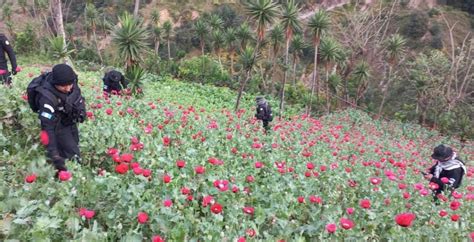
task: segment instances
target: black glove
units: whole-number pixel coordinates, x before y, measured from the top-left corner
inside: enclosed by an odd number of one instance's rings
[[[12,75],[16,75],[17,73],[18,72],[14,69],[11,71]]]

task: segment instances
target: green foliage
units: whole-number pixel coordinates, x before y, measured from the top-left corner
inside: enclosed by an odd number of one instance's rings
[[[147,29],[143,25],[141,20],[132,16],[128,13],[127,13],[120,17],[120,24],[115,27],[112,34],[112,39],[113,43],[117,46],[119,55],[126,65],[127,69],[142,62],[142,56],[149,51],[148,43],[149,33]]]
[[[441,13],[439,9],[437,8],[431,8],[428,12],[429,17],[433,17],[437,16]]]
[[[203,56],[195,57],[182,61],[179,67],[178,76],[181,79],[188,82],[195,83],[212,84],[218,86],[225,86],[232,87],[233,84],[229,75],[227,71],[220,65],[218,61],[206,55]]]
[[[71,54],[76,51],[74,50],[76,49],[69,49],[69,44],[67,43],[65,44],[63,39],[61,36],[52,37],[49,39],[50,47],[49,52],[52,57],[61,61],[65,61],[70,58]]]
[[[12,9],[10,4],[3,4],[2,11],[3,15],[2,20],[7,21],[11,19]]]
[[[125,74],[125,78],[129,81],[129,85],[128,87],[135,96],[140,96],[143,94],[142,85],[142,80],[146,73],[144,69],[137,65],[135,65],[126,70]]]
[[[416,11],[404,17],[401,24],[401,33],[405,36],[412,39],[417,40],[424,36],[428,29],[428,25],[429,19],[426,13],[420,11]]]
[[[31,53],[38,52],[38,44],[36,35],[31,24],[27,24],[24,30],[20,32],[18,32],[15,41],[15,48],[16,52],[21,53]]]

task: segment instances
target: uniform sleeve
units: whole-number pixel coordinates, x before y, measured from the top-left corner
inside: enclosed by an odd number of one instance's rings
[[[449,178],[449,183],[452,187],[457,188],[461,185],[461,182],[464,171],[462,168],[455,168],[457,169],[450,170],[447,177]]]
[[[103,90],[104,92],[108,92],[109,90],[109,85],[108,80],[107,76],[108,78],[107,72],[102,79],[103,81]]]
[[[15,70],[17,67],[16,57],[15,55],[12,47],[11,44],[5,36],[0,36],[0,43],[3,50],[8,54],[12,68],[12,70]]]
[[[47,147],[48,154],[49,158],[53,159],[53,160],[61,158],[59,153],[56,135],[55,132],[55,128],[59,121],[59,117],[57,113],[57,107],[54,106],[51,101],[43,97],[39,99],[38,103],[39,105],[39,117],[41,124],[41,129],[47,132],[49,140]]]

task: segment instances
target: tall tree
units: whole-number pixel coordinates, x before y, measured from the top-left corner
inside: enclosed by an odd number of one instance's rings
[[[239,107],[242,94],[247,83],[251,76],[252,67],[258,54],[261,43],[263,42],[267,25],[272,23],[279,13],[279,8],[277,4],[271,0],[253,0],[245,3],[245,7],[246,11],[250,18],[256,22],[257,26],[257,41],[253,56],[253,61],[250,62],[251,67],[246,69],[246,76],[240,84],[239,92],[237,98],[235,109],[237,111]]]
[[[134,9],[133,15],[135,18],[138,17],[138,14],[140,6],[140,0],[135,0]]]
[[[49,3],[51,3],[51,8],[54,21],[54,25],[56,30],[57,35],[61,37],[63,40],[64,45],[66,45],[66,36],[64,28],[63,20],[62,5],[61,0],[53,0]]]
[[[217,57],[220,64],[222,65],[222,64],[220,56],[220,51],[225,41],[223,33],[219,30],[214,30],[211,34],[211,38],[213,47],[215,54]]]
[[[270,44],[271,50],[268,52],[272,53],[271,58],[272,65],[270,71],[270,93],[274,93],[275,90],[274,85],[275,81],[274,80],[275,68],[278,58],[277,58],[280,51],[281,45],[282,44],[284,40],[284,36],[282,27],[279,24],[274,26],[270,32],[269,36],[270,40]]]
[[[167,42],[168,58],[169,61],[171,59],[170,44],[170,39],[172,34],[173,28],[172,24],[168,19],[167,21],[163,23],[163,26],[164,36]]]
[[[224,38],[224,42],[227,48],[228,53],[229,51],[230,61],[230,73],[232,77],[234,73],[234,58],[236,47],[237,36],[236,35],[236,31],[234,28],[230,27],[225,31]]]
[[[238,27],[237,32],[237,37],[240,42],[240,49],[242,50],[246,49],[247,44],[250,39],[252,39],[252,32],[247,22],[244,22]]]
[[[398,62],[400,57],[405,51],[406,39],[398,34],[394,34],[385,42],[386,48],[386,53],[388,68],[387,74],[384,82],[381,82],[380,86],[382,95],[382,100],[379,107],[378,115],[381,115],[383,107],[384,106],[388,90],[392,80],[392,72],[393,68]]]
[[[103,59],[99,47],[96,32],[98,21],[99,14],[94,4],[90,3],[87,3],[85,9],[85,13],[84,13],[86,21],[86,25],[88,29],[87,34],[88,38],[89,36],[89,31],[91,31],[93,35],[94,42],[95,48],[96,46],[97,53],[100,59],[100,62],[103,63]]]
[[[155,49],[154,47],[155,52],[155,56],[156,54],[158,57],[159,52],[159,49],[161,40],[162,30],[160,26],[156,25],[154,27],[153,25],[152,33],[154,41]]]
[[[326,96],[326,108],[327,113],[330,113],[331,107],[330,105],[331,101],[331,93],[329,87],[329,71],[334,65],[337,61],[341,59],[342,54],[342,50],[340,46],[337,41],[330,37],[322,38],[320,49],[320,55],[321,61],[325,64],[326,80],[325,86]]]
[[[318,74],[317,72],[318,58],[318,54],[321,37],[324,32],[329,28],[330,22],[329,18],[325,10],[320,10],[314,14],[309,21],[308,27],[312,33],[313,37],[314,53],[314,58],[312,78],[311,87],[311,93],[309,106],[307,109],[309,114],[311,110],[312,106],[312,102],[314,94],[315,88],[317,85],[318,90],[317,94],[319,98],[320,86],[319,79],[316,79]],[[318,80],[317,82],[316,84],[316,80]]]
[[[284,75],[283,81],[280,94],[279,116],[281,116],[284,110],[284,103],[285,87],[287,79],[288,71],[289,51],[290,43],[293,37],[293,34],[301,29],[300,22],[298,19],[298,14],[300,10],[294,0],[288,0],[286,4],[284,4],[281,19],[281,24],[285,30],[286,47],[285,52]]]
[[[195,32],[198,37],[200,42],[201,54],[202,55],[204,55],[205,47],[205,36],[208,32],[208,27],[206,23],[202,20],[200,19],[196,21],[193,26]]]
[[[290,47],[290,52],[292,53],[293,61],[293,86],[295,87],[297,82],[296,71],[296,69],[299,57],[303,54],[303,50],[306,48],[306,44],[302,35],[298,34],[293,37]]]

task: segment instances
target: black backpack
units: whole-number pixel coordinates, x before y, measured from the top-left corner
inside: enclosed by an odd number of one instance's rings
[[[258,105],[257,109],[257,113],[256,115],[257,119],[268,121],[272,121],[273,119],[271,108],[269,104],[265,105]]]
[[[40,108],[37,103],[38,99],[38,93],[44,96],[49,100],[56,106],[59,104],[60,100],[52,93],[44,88],[45,85],[47,81],[47,79],[50,73],[44,73],[37,77],[32,80],[27,87],[27,92],[28,102],[30,107],[34,112],[38,112]]]
[[[38,102],[40,95],[47,98],[56,107],[60,107],[60,111],[64,114],[61,122],[65,125],[71,125],[78,122],[82,122],[86,119],[86,115],[85,100],[82,96],[79,86],[75,82],[74,85],[73,91],[66,99],[65,103],[59,98],[55,95],[49,90],[45,88],[45,85],[48,80],[50,73],[45,73],[33,79],[28,85],[27,90],[28,102],[31,108],[34,112],[38,112],[40,108],[38,106]]]

